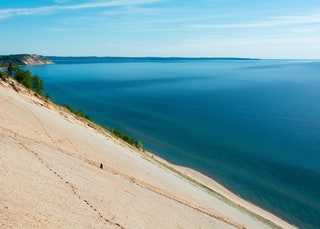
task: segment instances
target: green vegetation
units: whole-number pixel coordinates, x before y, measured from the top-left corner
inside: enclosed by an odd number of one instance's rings
[[[47,91],[44,97],[48,100],[51,100],[51,97],[49,93]]]
[[[143,147],[142,142],[138,141],[135,142],[135,147],[141,150]]]
[[[9,67],[7,66],[11,63],[13,65],[20,65],[39,64],[47,64],[52,63],[51,61],[44,57],[40,55],[21,54],[16,54],[18,55],[0,55],[0,67]]]
[[[85,115],[81,109],[75,110],[69,105],[67,104],[63,104],[65,105],[61,105],[70,111],[72,113],[78,116],[79,117],[85,118],[86,119],[91,120],[90,116],[89,115]]]
[[[32,75],[32,73],[28,70],[24,70],[20,67],[18,66],[14,66],[10,63],[9,62],[7,69],[7,71],[8,75],[12,76],[17,81],[23,85],[27,88],[33,91],[47,99],[50,100],[50,96],[47,92],[44,96],[43,94],[44,90],[43,82],[38,75]],[[69,105],[63,105],[63,107],[67,108],[69,111],[73,113],[79,117],[82,117],[91,120],[91,118],[87,115],[85,115],[81,109],[75,110]],[[2,74],[1,77],[2,79]]]
[[[113,129],[111,132],[114,136],[118,137],[128,143],[132,145],[141,150],[142,148],[142,143],[140,141],[136,141],[132,138],[129,136],[128,136],[121,132]]]
[[[14,65],[20,65],[24,64],[22,60],[24,59],[27,54],[21,54],[17,55],[6,55],[0,56],[0,67],[7,67],[10,63]]]
[[[27,88],[33,91],[42,96],[43,96],[43,91],[44,89],[43,82],[38,75],[32,75],[30,71],[28,70],[23,70],[21,67],[17,66],[12,66],[11,62],[8,66],[7,71],[8,75],[9,75],[15,79]]]
[[[34,75],[32,78],[32,87],[34,91],[40,95],[43,95],[44,85],[43,87],[43,82],[38,75]]]
[[[23,85],[27,88],[33,91],[48,100],[51,100],[50,96],[47,92],[44,96],[43,94],[44,90],[43,82],[38,75],[32,75],[32,73],[28,70],[23,70],[21,67],[12,65],[13,64],[9,63],[7,69],[7,71],[5,72],[0,71],[0,78],[5,81],[10,76]],[[115,136],[136,147],[137,149],[142,150],[143,148],[142,143],[121,132],[116,130],[112,130],[111,133]],[[61,106],[64,107],[77,116],[91,121],[91,117],[85,114],[84,114],[82,110],[81,109],[75,110],[69,105],[65,104]]]
[[[10,62],[7,69],[8,74],[12,77],[13,71],[13,66],[11,62]]]
[[[4,72],[1,72],[0,70],[0,79],[3,79],[1,80],[6,81],[9,76]]]

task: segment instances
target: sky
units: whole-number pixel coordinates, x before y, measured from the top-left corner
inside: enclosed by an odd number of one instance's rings
[[[320,0],[27,0],[0,0],[0,55],[25,53],[45,55],[68,56],[117,56],[144,57],[148,56],[173,57],[236,57],[285,59],[320,59]]]

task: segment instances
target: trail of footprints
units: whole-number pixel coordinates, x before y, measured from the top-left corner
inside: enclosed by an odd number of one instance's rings
[[[55,144],[55,141],[54,140],[49,133],[41,121],[35,114],[33,111],[29,110],[29,111],[32,115],[37,121],[37,122],[41,127],[42,128],[44,133],[50,140],[52,144]],[[60,147],[58,147],[58,148],[61,152]]]
[[[109,224],[118,228],[124,229],[126,228],[116,222],[114,222],[104,217],[103,216],[89,201],[81,197],[77,191],[76,187],[64,178],[47,164],[43,159],[43,158],[39,156],[39,154],[27,148],[23,143],[19,143],[24,149],[32,153],[45,167],[62,181],[68,186],[69,186],[75,196],[78,197],[79,200],[81,200],[89,207],[95,212],[99,215],[99,218]]]
[[[177,197],[173,196],[165,191],[152,186],[127,175],[120,173],[110,168],[106,170],[115,175],[122,177],[130,182],[148,190],[173,200],[179,203],[190,207],[202,213],[232,226],[240,229],[245,228],[244,226],[234,222],[228,218],[209,212],[204,209]],[[119,224],[112,221],[108,219],[103,217],[101,213],[92,205],[85,199],[81,198],[81,197],[77,192],[75,187],[71,183],[67,181],[60,175],[47,165],[41,157],[35,152],[29,149],[21,143],[24,148],[35,155],[41,163],[45,165],[47,168],[49,170],[60,179],[66,183],[71,189],[74,195],[78,197],[81,200],[89,207],[94,211],[98,213],[99,217],[107,223],[114,226],[118,228],[124,229],[124,227]],[[46,129],[41,121],[33,112],[29,110],[37,121],[43,130],[45,134],[50,140],[52,144],[56,145],[54,140]],[[96,166],[92,161],[86,161],[90,164]],[[70,144],[75,148],[72,142],[67,138]],[[62,151],[59,146],[59,151]]]
[[[33,151],[34,150],[29,150],[26,146],[21,143],[21,146],[30,152],[32,152],[41,163],[44,164],[47,169],[55,175],[61,180],[65,182],[65,184],[69,186],[71,189],[74,195],[78,197],[78,199],[83,200],[83,202],[87,205],[94,211],[98,213],[99,217],[107,223],[122,229],[124,229],[124,227],[119,224],[108,219],[103,217],[101,213],[91,204],[85,199],[82,199],[81,197],[76,190],[76,187],[66,180],[59,174],[51,168],[49,167],[39,155],[39,154]],[[45,134],[50,140],[54,145],[54,140],[48,132],[39,118],[31,111],[30,111],[35,119],[36,119],[38,123],[39,123]],[[71,144],[73,145],[71,141],[68,139]]]
[[[140,187],[155,193],[172,200],[183,205],[191,208],[203,214],[216,219],[238,229],[245,229],[246,227],[233,221],[230,219],[219,214],[211,212],[208,210],[194,204],[190,202],[172,194],[162,189],[149,184],[141,180],[135,178],[131,176],[120,172],[113,169],[109,167],[106,167],[102,169],[116,176],[118,176],[127,181]],[[95,162],[88,160],[86,160],[87,163],[92,165],[98,167],[98,166]]]
[[[41,121],[33,111],[29,110],[29,111],[32,115],[37,121],[37,122],[41,127],[46,137],[50,140],[51,144],[55,146],[58,151],[63,152],[62,148],[57,144],[58,140],[53,139],[49,132],[45,127],[43,123]],[[78,149],[76,147],[69,138],[65,138],[64,140],[68,142],[74,149],[77,153],[78,151]]]

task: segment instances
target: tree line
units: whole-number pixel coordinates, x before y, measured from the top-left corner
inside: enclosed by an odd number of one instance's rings
[[[23,85],[27,88],[33,91],[42,96],[43,96],[44,88],[43,82],[38,75],[32,75],[31,71],[27,70],[24,70],[20,67],[15,65],[14,67],[10,62],[8,66],[7,69],[7,74],[11,77],[15,79],[15,80]]]

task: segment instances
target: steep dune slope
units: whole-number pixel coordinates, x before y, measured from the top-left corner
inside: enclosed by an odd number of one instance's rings
[[[151,154],[138,151],[112,137],[105,131],[87,121],[79,120],[64,109],[37,97],[19,85],[17,93],[8,83],[0,82],[0,228],[16,227],[31,228],[190,228],[270,228],[279,225],[285,228],[293,227],[276,217],[240,199],[209,179],[191,170],[174,166]],[[98,168],[101,162],[104,169]],[[250,213],[243,208],[251,209]],[[261,215],[254,215],[252,211]]]

